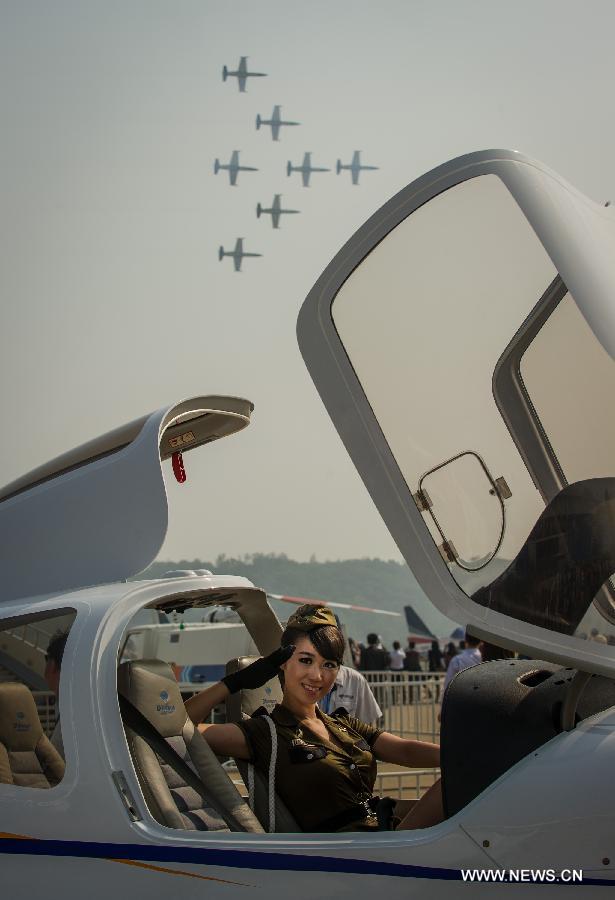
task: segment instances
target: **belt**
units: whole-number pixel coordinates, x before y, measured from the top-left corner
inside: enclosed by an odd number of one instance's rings
[[[362,821],[368,818],[373,818],[375,827],[377,822],[376,815],[376,809],[380,800],[380,797],[372,797],[363,801],[344,810],[339,813],[324,820],[317,825],[312,830],[316,832],[334,832],[356,821]]]

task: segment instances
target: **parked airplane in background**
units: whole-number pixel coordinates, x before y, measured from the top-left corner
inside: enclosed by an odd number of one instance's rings
[[[355,150],[350,164],[343,164],[339,158],[337,161],[336,168],[336,172],[339,176],[342,170],[350,170],[353,185],[357,185],[359,182],[359,175],[361,170],[377,170],[379,167],[367,165],[362,165],[360,161],[360,155],[361,151]]]
[[[287,176],[290,176],[292,172],[301,172],[303,184],[304,187],[309,187],[310,176],[312,172],[325,172],[332,171],[328,168],[316,167],[311,166],[311,152],[305,152],[302,165],[298,166],[293,166],[290,160],[287,163]]]
[[[229,256],[233,258],[235,272],[239,272],[241,269],[241,264],[244,257],[262,257],[261,253],[244,252],[243,247],[243,238],[237,238],[234,250],[232,251],[225,251],[223,246],[221,245],[218,252],[219,260],[221,262],[224,256]]]
[[[263,208],[260,203],[257,204],[256,211],[257,218],[259,218],[263,213],[272,215],[272,225],[274,229],[278,229],[281,214],[286,214],[291,213],[295,214],[301,212],[293,209],[283,209],[281,206],[281,194],[275,194],[274,197],[271,208]]]
[[[236,186],[238,171],[258,171],[256,167],[243,166],[239,164],[239,151],[235,150],[232,153],[230,161],[228,164],[221,164],[218,158],[215,159],[214,168],[214,174],[218,174],[220,170],[228,170],[229,174],[229,181],[232,186]]]
[[[271,125],[272,140],[279,141],[279,133],[281,125],[290,126],[296,126],[302,124],[295,121],[283,121],[280,114],[281,106],[276,104],[273,109],[272,115],[269,120],[261,118],[260,114],[257,114],[256,121],[256,129],[259,130],[262,125]]]
[[[229,70],[226,65],[223,66],[222,75],[222,80],[226,81],[229,76],[237,77],[239,90],[241,92],[246,92],[246,81],[248,77],[265,77],[268,73],[254,72],[249,72],[247,68],[247,61],[248,57],[242,56],[240,59],[237,70],[233,71]]]

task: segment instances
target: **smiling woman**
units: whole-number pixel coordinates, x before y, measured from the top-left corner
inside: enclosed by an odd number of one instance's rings
[[[341,663],[344,642],[332,612],[326,607],[306,605],[298,609],[288,622],[280,649],[242,670],[236,672],[187,701],[186,708],[194,723],[202,722],[214,706],[236,691],[258,687],[278,674],[283,686],[282,702],[269,713],[263,706],[252,717],[237,724],[199,726],[215,753],[249,761],[272,782],[271,769],[275,779],[275,791],[303,831],[318,832],[385,830],[395,826],[404,829],[426,827],[442,819],[442,807],[439,781],[434,785],[401,821],[391,816],[392,805],[373,795],[378,760],[407,766],[430,767],[439,766],[439,747],[434,744],[402,739],[363,722],[341,710],[329,717],[316,704],[331,688]]]

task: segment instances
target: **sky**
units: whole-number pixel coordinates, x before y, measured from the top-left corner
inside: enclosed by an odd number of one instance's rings
[[[0,2],[0,109],[4,134],[0,148],[0,367],[0,399],[6,425],[0,455],[3,484],[98,434],[186,397],[216,393],[247,397],[256,404],[250,428],[186,457],[187,483],[169,483],[170,523],[159,558],[172,559],[278,552],[300,560],[360,557],[401,558],[327,417],[298,351],[294,328],[301,303],[330,259],[371,213],[422,173],[462,153],[495,147],[518,150],[542,161],[597,201],[615,198],[615,129],[611,121],[615,8],[611,2],[552,0],[470,0],[288,3],[276,0],[99,2]],[[334,168],[338,156],[347,163],[357,148],[378,171],[363,173],[359,186],[351,186],[349,174],[317,173],[307,189],[285,167],[311,150],[314,164]],[[270,206],[275,192],[300,215],[284,217],[279,232],[254,214],[257,203]],[[268,127],[255,131],[256,113],[269,117],[274,104],[301,126],[282,130],[280,143],[272,142]],[[248,80],[248,93],[239,94],[235,79],[221,80],[222,65],[235,69],[241,55],[268,77]],[[230,187],[225,173],[214,175],[214,158],[227,162],[233,149],[259,172],[240,173],[237,187]],[[231,259],[217,260],[220,243],[230,249],[239,235],[261,259],[245,259],[242,273],[234,274]]]

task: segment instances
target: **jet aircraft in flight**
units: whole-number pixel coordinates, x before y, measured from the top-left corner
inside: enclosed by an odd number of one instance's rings
[[[281,214],[298,213],[301,211],[290,209],[283,209],[281,206],[281,194],[275,194],[274,197],[271,208],[263,208],[259,202],[257,205],[256,214],[259,219],[263,213],[272,215],[272,225],[274,229],[278,229]]]
[[[290,160],[287,163],[287,176],[290,176],[292,172],[301,172],[303,185],[305,187],[309,187],[311,173],[316,172],[325,172],[332,171],[328,168],[316,167],[311,166],[311,152],[305,152],[302,165],[298,166],[293,166]]]
[[[343,164],[339,158],[337,161],[336,168],[336,172],[339,176],[342,170],[350,170],[353,185],[357,185],[359,182],[359,175],[361,170],[377,170],[379,167],[367,165],[362,165],[360,161],[360,155],[361,151],[356,150],[353,154],[352,160],[350,164]]]
[[[234,250],[230,251],[225,251],[224,247],[221,245],[218,252],[219,261],[222,261],[224,256],[229,256],[233,258],[234,268],[235,272],[240,272],[242,261],[244,257],[260,257],[263,255],[259,253],[245,252],[243,249],[243,238],[237,238]]]
[[[226,81],[229,76],[237,77],[239,90],[241,92],[246,92],[246,81],[248,77],[265,77],[268,73],[254,72],[249,72],[247,66],[247,61],[248,57],[242,56],[240,59],[237,70],[233,71],[229,70],[226,65],[223,66],[222,75],[222,80]]]
[[[273,109],[272,115],[269,120],[261,118],[260,114],[257,114],[256,121],[256,129],[259,130],[262,125],[271,125],[272,140],[279,141],[279,133],[281,125],[290,126],[294,126],[302,124],[294,121],[286,121],[281,119],[281,113],[280,115],[281,105],[275,105]]]
[[[228,164],[221,164],[218,158],[215,159],[214,168],[214,174],[218,174],[219,170],[228,170],[230,186],[236,186],[238,172],[243,171],[258,171],[256,167],[243,166],[239,164],[239,151],[235,150],[232,153],[230,161]]]

